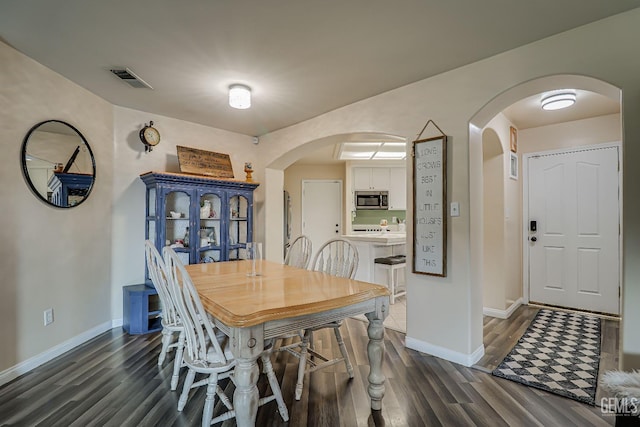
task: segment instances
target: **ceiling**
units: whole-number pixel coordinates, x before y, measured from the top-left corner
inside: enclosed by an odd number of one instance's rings
[[[590,118],[611,114],[615,114],[620,112],[620,102],[612,100],[611,98],[593,92],[582,90],[575,90],[576,96],[576,101],[574,105],[565,109],[550,111],[543,110],[541,107],[542,94],[535,95],[521,100],[506,108],[503,113],[514,125],[517,129],[522,130],[542,126]]]
[[[541,100],[544,94],[539,94],[522,99],[508,107],[502,112],[513,125],[519,130],[523,130],[532,128],[619,113],[620,109],[620,102],[615,101],[608,97],[592,92],[578,89],[574,91],[576,95],[576,101],[573,106],[561,110],[549,111],[541,109]],[[342,142],[334,145],[323,147],[295,162],[299,165],[328,164],[337,164],[345,162],[338,158],[339,153],[344,150]],[[356,141],[369,141],[374,139],[363,135],[355,139],[351,138],[347,144],[352,144]],[[399,140],[389,137],[382,140],[395,141]],[[361,151],[369,151],[364,147]]]
[[[406,0],[400,3],[386,0],[328,0],[315,2],[294,0],[244,0],[240,1],[208,0],[110,0],[106,1],[68,0],[1,0],[0,5],[0,39],[42,64],[116,105],[189,121],[244,134],[258,136],[308,119],[340,107],[602,18],[639,7],[640,0],[511,0],[455,0]],[[253,106],[247,110],[235,110],[227,105],[227,88],[232,83],[243,83],[253,88]],[[154,89],[133,89],[112,75],[108,69],[127,66]]]

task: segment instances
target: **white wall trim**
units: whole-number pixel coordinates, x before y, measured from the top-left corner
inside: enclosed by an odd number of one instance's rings
[[[118,318],[120,319],[113,319],[111,323],[111,328],[122,327],[123,325],[123,318]]]
[[[505,310],[500,310],[492,308],[484,307],[483,310],[483,315],[503,319],[508,319],[514,312],[519,306],[523,304],[523,299],[522,297],[512,303],[510,307]]]
[[[521,179],[522,185],[521,189],[522,199],[522,236],[521,240],[522,244],[522,270],[523,298],[524,304],[529,304],[529,290],[530,286],[529,281],[529,249],[530,243],[529,238],[530,234],[529,227],[529,204],[528,202],[529,192],[528,188],[529,184],[528,174],[529,176],[529,162],[530,154],[524,153],[522,156],[520,168],[521,172]]]
[[[484,345],[479,346],[475,351],[470,354],[466,354],[453,351],[449,349],[431,344],[411,337],[405,337],[405,346],[410,349],[411,349],[447,360],[454,363],[460,364],[467,367],[470,367],[477,363],[484,355]]]
[[[5,384],[14,379],[63,354],[68,351],[111,329],[113,321],[109,321],[101,324],[47,350],[16,365],[0,372],[0,386]]]

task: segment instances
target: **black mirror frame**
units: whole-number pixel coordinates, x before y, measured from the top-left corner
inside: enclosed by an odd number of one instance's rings
[[[21,151],[21,162],[23,175],[32,193],[40,200],[49,206],[62,209],[72,208],[81,205],[88,198],[95,184],[96,176],[96,167],[94,155],[88,142],[82,133],[74,126],[64,121],[55,119],[51,119],[40,122],[33,126],[26,135],[23,141]],[[87,191],[85,197],[76,204],[72,206],[60,206],[50,202],[36,189],[29,175],[26,158],[27,154],[27,144],[31,134],[41,126],[48,123],[59,123],[70,127],[81,139],[85,145],[90,156],[93,170],[93,180]]]

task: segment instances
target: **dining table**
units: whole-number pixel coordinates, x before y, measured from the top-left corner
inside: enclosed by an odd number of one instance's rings
[[[389,313],[390,294],[385,286],[335,276],[321,272],[303,269],[261,259],[256,269],[260,275],[251,275],[250,260],[233,261],[196,264],[186,266],[204,307],[212,318],[217,328],[229,337],[232,353],[236,360],[234,379],[236,386],[233,397],[237,426],[255,426],[259,397],[257,383],[259,375],[257,360],[268,342],[288,334],[365,313],[369,323],[367,329],[369,341],[367,347],[370,370],[368,377],[368,390],[372,411],[380,411],[385,390],[385,376],[382,370],[385,349],[383,321]]]

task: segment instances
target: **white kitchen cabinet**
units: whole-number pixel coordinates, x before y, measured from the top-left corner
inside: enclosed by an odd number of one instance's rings
[[[406,168],[402,167],[389,168],[390,183],[389,181],[389,210],[406,210]]]
[[[390,183],[389,180],[389,168],[371,168],[371,184],[373,190],[389,190]]]
[[[358,168],[352,168],[353,190],[370,190],[371,168]]]
[[[388,191],[390,186],[390,179],[389,168],[381,167],[376,167],[372,168],[366,167],[355,167],[353,170],[353,190],[371,190]]]

